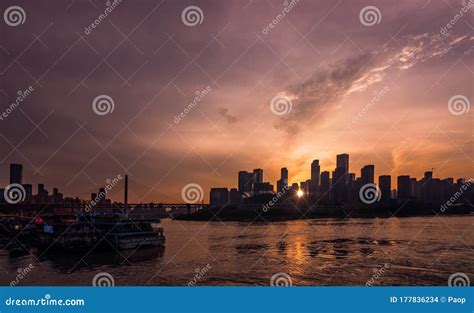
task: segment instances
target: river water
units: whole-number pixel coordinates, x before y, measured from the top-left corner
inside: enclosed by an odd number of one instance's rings
[[[461,272],[474,280],[474,215],[460,216],[355,219],[322,219],[250,224],[241,222],[203,222],[163,220],[161,224],[167,239],[165,248],[146,248],[116,252],[92,251],[62,252],[45,252],[32,250],[24,255],[13,256],[5,251],[0,252],[0,285],[8,285],[14,280],[18,286],[37,285],[92,285],[93,277],[100,273],[110,273],[116,286],[125,285],[186,285],[190,283],[196,285],[270,285],[272,276],[282,278],[275,281],[297,285],[447,285],[451,274]]]

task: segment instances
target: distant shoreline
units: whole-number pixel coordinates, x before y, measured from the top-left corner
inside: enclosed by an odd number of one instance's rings
[[[303,214],[303,212],[299,212],[299,214],[287,214],[283,215],[271,214],[239,214],[217,213],[209,211],[206,212],[200,212],[188,215],[181,215],[174,217],[175,220],[186,221],[197,221],[248,222],[259,221],[268,222],[285,221],[296,220],[317,219],[338,218],[342,219],[351,218],[386,218],[395,217],[399,218],[412,217],[427,217],[439,215],[444,216],[474,216],[472,212],[467,211],[455,212],[449,212],[441,213],[433,211],[429,212],[418,212],[407,214],[406,212],[391,214],[387,212],[381,212],[377,214],[358,212],[353,212],[345,215],[343,211],[336,214],[319,214],[311,213]]]

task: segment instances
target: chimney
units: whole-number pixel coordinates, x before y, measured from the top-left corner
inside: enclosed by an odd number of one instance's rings
[[[125,211],[129,210],[128,209],[128,175],[125,175],[125,180],[124,197]]]

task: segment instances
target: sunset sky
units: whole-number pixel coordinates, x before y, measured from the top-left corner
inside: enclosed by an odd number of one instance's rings
[[[238,170],[264,169],[264,179],[276,185],[280,167],[288,167],[291,183],[309,179],[311,161],[319,158],[323,170],[333,171],[338,153],[350,153],[350,171],[360,176],[360,167],[375,163],[375,175],[390,174],[394,186],[398,175],[422,176],[424,171],[434,168],[434,177],[472,178],[474,174],[474,108],[453,114],[448,105],[450,98],[461,95],[473,103],[474,37],[474,7],[467,1],[394,0],[390,1],[287,1],[287,14],[276,23],[272,22],[284,9],[285,1],[180,1],[122,0],[104,20],[87,34],[85,30],[106,8],[106,0],[31,1],[5,0],[0,5],[1,12],[14,5],[23,8],[26,16],[23,25],[9,26],[2,20],[0,49],[1,111],[5,111],[15,100],[18,91],[32,86],[34,91],[0,123],[0,185],[8,184],[9,163],[24,164],[24,181],[35,184],[43,182],[50,192],[55,185],[67,196],[78,195],[85,198],[111,178],[128,171],[130,178],[130,197],[132,202],[181,201],[181,188],[194,182],[202,186],[207,201],[209,187],[236,187]],[[110,114],[97,115],[92,108],[93,99],[106,94],[114,100],[114,110]],[[182,22],[182,11],[193,4],[203,11],[201,24],[189,27]],[[359,17],[361,9],[375,5],[380,12],[378,25],[364,26]],[[277,95],[291,100],[291,112],[281,115],[272,113],[271,102]],[[196,92],[208,88],[209,92],[176,124],[174,119],[196,98]],[[464,8],[468,8],[446,33],[442,29]],[[113,200],[122,200],[120,186],[111,192]],[[372,100],[372,105],[355,119]],[[263,31],[270,22],[274,28]],[[373,99],[384,89],[383,96]]]

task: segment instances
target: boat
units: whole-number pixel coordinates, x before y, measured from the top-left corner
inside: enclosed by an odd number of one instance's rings
[[[99,222],[95,224],[101,231],[107,242],[113,245],[117,250],[135,249],[148,246],[163,246],[165,242],[165,238],[163,228],[154,228],[151,223],[141,222],[120,222],[116,223],[106,222]]]
[[[43,222],[38,236],[42,245],[52,246],[64,249],[88,249],[93,247],[97,247],[105,249],[113,247],[118,250],[131,249],[150,246],[164,246],[165,242],[165,238],[163,228],[154,227],[155,223],[146,220],[140,221],[129,220],[125,221],[118,219],[82,219],[71,220],[67,219],[51,223]]]

